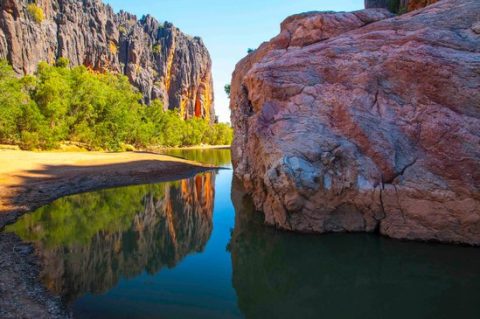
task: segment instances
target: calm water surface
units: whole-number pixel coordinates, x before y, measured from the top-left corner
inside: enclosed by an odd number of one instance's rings
[[[396,241],[368,234],[348,234],[308,236],[282,232],[263,226],[261,214],[254,212],[250,201],[236,180],[232,180],[232,170],[200,174],[190,179],[160,184],[117,188],[65,197],[22,218],[6,230],[16,233],[25,240],[34,243],[43,265],[42,280],[49,289],[62,296],[77,318],[398,318],[480,318],[480,252],[478,248]],[[172,151],[172,155],[230,167],[229,150],[205,150],[201,151]]]

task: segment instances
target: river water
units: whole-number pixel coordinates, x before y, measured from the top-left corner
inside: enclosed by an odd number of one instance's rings
[[[41,277],[45,285],[53,292],[62,296],[76,318],[348,318],[480,318],[480,249],[470,247],[397,241],[370,234],[303,235],[278,231],[263,225],[262,215],[254,211],[251,201],[233,177],[228,150],[193,150],[189,151],[169,151],[170,155],[188,158],[230,168],[215,172],[203,173],[189,179],[158,184],[116,188],[65,197],[22,217],[5,230],[18,234],[23,240],[33,243],[43,266]]]

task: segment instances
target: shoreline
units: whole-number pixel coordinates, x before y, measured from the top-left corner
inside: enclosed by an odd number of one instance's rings
[[[230,149],[231,147],[231,145],[196,145],[198,146],[178,147],[165,147],[155,148],[153,149],[160,150],[166,150],[164,151],[173,150],[200,150],[219,149]]]
[[[183,159],[154,153],[144,152],[107,153],[97,152],[37,152],[6,150],[0,152],[0,231],[7,224],[13,222],[22,214],[33,210],[64,196],[106,188],[152,183],[185,178],[204,171],[218,168],[213,166]]]
[[[21,150],[18,145],[0,144],[0,152],[5,151],[20,151],[24,152],[45,153],[114,153],[118,154],[125,153],[152,152],[158,151],[179,150],[199,150],[222,149],[230,149],[232,145],[201,145],[178,147],[172,147],[154,146],[148,147],[144,149],[136,149],[132,151],[110,152],[94,151],[90,151],[86,149],[80,147],[76,147],[76,145],[67,143],[63,145],[56,149],[48,150],[35,150],[31,151]],[[68,148],[73,145],[75,147],[72,149]]]
[[[217,167],[169,156],[145,152],[106,153],[94,152],[33,152],[14,150],[0,150],[0,265],[3,269],[0,273],[0,318],[72,318],[59,296],[52,295],[42,284],[39,277],[41,266],[32,245],[21,241],[15,234],[2,232],[5,225],[15,222],[19,217],[59,198],[70,195],[107,188],[154,183],[187,178],[199,173],[215,169]]]

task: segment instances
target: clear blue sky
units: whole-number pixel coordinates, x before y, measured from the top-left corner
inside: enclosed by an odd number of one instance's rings
[[[206,0],[202,1],[198,0],[103,0],[107,3],[111,4],[116,12],[122,9],[140,16],[149,13],[160,21],[168,21],[173,23],[184,32],[193,36],[200,36],[206,45],[212,57],[215,94],[215,105],[217,114],[223,122],[229,121],[228,99],[223,90],[223,86],[229,82],[236,63],[245,56],[248,48],[254,48],[278,34],[280,23],[288,16],[297,13],[316,10],[351,11],[363,8],[364,0]]]

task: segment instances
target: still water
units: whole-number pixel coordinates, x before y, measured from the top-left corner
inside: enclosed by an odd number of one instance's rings
[[[43,265],[41,276],[44,283],[51,291],[62,296],[76,318],[344,318],[480,318],[480,248],[396,241],[370,234],[302,235],[277,231],[263,225],[261,214],[254,212],[251,201],[228,169],[201,174],[189,179],[158,184],[117,188],[64,197],[24,217],[6,229],[34,245]],[[229,150],[205,150],[201,151],[174,151],[170,154],[231,168]]]

